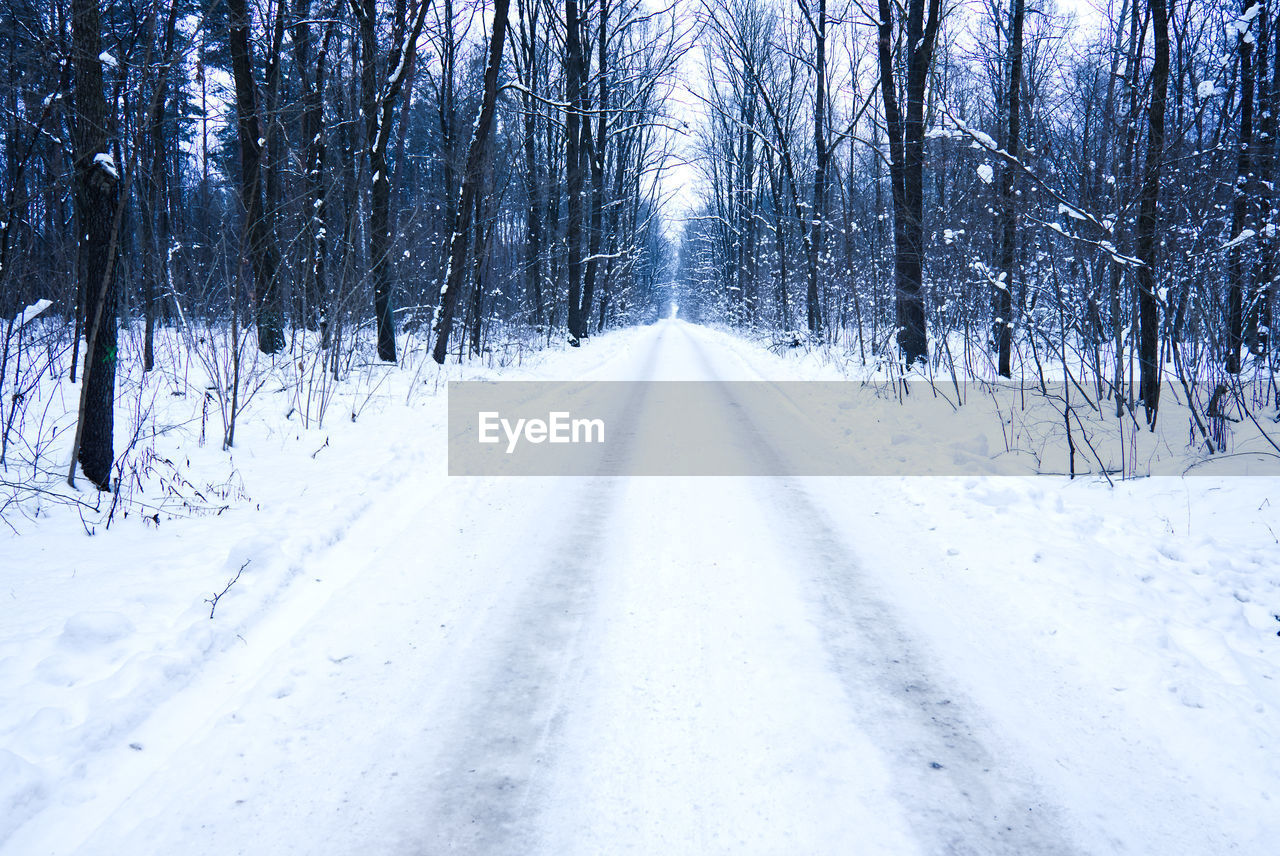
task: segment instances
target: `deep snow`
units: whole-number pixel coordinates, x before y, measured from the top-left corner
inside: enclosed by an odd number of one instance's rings
[[[334,414],[360,413],[303,429],[284,402],[262,394],[229,455],[195,442],[194,427],[161,434],[155,448],[190,478],[231,485],[223,514],[147,523],[138,513],[89,538],[77,513],[54,507],[0,544],[0,780],[0,853],[830,853],[1264,853],[1280,838],[1280,690],[1280,515],[1272,499],[1277,477],[1146,477],[1117,483],[1049,477],[794,479],[449,479],[445,474],[444,393],[434,372],[377,368],[387,379],[337,393]],[[835,367],[770,353],[725,333],[671,321],[591,339],[582,350],[555,352],[500,376],[527,379],[803,379],[840,377]],[[899,455],[928,457],[909,429],[928,414],[867,387],[865,404],[907,427],[888,436]],[[777,438],[741,436],[743,454],[764,453]],[[974,406],[969,431],[998,433]],[[210,600],[244,567],[209,619]]]

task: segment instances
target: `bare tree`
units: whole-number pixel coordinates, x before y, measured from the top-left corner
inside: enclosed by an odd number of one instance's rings
[[[303,324],[309,329],[323,328],[327,335],[329,305],[326,272],[327,251],[325,174],[327,167],[327,151],[324,122],[324,96],[328,55],[335,28],[335,16],[331,14],[323,29],[323,35],[313,57],[314,40],[310,0],[297,0],[292,35],[298,79],[302,89],[301,129],[305,148],[304,171],[304,219],[302,235],[302,254],[301,288],[296,300]]]
[[[1017,251],[1017,183],[1018,171],[1014,165],[1006,162],[1001,165],[1001,233],[1000,264],[1001,278],[996,284],[995,304],[996,314],[993,324],[994,339],[998,355],[998,372],[1005,377],[1012,377],[1011,346],[1013,323],[1013,294]],[[1023,56],[1023,26],[1025,14],[1025,0],[1012,0],[1010,31],[1006,105],[1007,121],[1005,149],[1015,161],[1019,158],[1021,93]]]
[[[172,59],[176,44],[176,27],[179,5],[171,1],[163,36],[163,60],[155,65],[154,87],[146,120],[145,156],[146,160],[145,207],[141,217],[143,252],[143,303],[144,325],[143,371],[150,371],[154,365],[154,334],[156,318],[157,298],[164,286],[165,261],[169,250],[168,157],[168,138],[166,132],[165,112]],[[159,16],[153,11],[151,21],[155,21]]]
[[[826,206],[828,165],[830,156],[826,140],[827,108],[827,0],[817,0],[817,15],[815,19],[801,0],[800,6],[812,30],[814,41],[815,94],[813,111],[815,159],[808,243],[808,285],[806,299],[808,329],[811,335],[818,335],[821,330],[821,321],[819,287],[819,261],[822,255]]]
[[[1153,23],[1154,59],[1150,82],[1151,92],[1148,119],[1148,139],[1136,236],[1137,256],[1141,263],[1137,274],[1140,330],[1139,353],[1140,372],[1139,397],[1144,404],[1147,423],[1154,429],[1160,398],[1159,345],[1159,304],[1156,292],[1156,268],[1158,261],[1157,229],[1158,203],[1165,139],[1165,113],[1169,67],[1168,11],[1165,0],[1151,0],[1151,15]]]
[[[502,61],[510,0],[495,0],[493,25],[489,41],[488,60],[484,75],[484,87],[480,112],[474,124],[449,252],[449,263],[441,296],[441,301],[434,327],[436,339],[432,354],[437,363],[443,364],[447,355],[448,341],[465,271],[468,234],[473,225],[472,212],[477,202],[479,188],[483,180],[484,164],[497,98],[497,80]]]
[[[1233,184],[1231,242],[1228,270],[1227,321],[1227,348],[1224,365],[1226,371],[1235,374],[1241,371],[1241,347],[1243,343],[1243,304],[1247,274],[1244,241],[1250,206],[1250,197],[1254,189],[1252,177],[1252,158],[1254,154],[1253,116],[1256,72],[1254,51],[1255,37],[1252,25],[1260,7],[1256,0],[1244,0],[1241,17],[1237,29],[1237,52],[1239,67],[1240,118],[1235,180]],[[1166,65],[1167,61],[1167,37],[1166,33]]]
[[[277,282],[279,257],[272,224],[264,205],[263,166],[267,129],[254,78],[250,42],[251,17],[246,0],[228,0],[229,29],[229,45],[234,83],[240,154],[240,185],[241,203],[244,210],[244,251],[251,265],[255,289],[259,349],[264,353],[275,353],[285,346],[283,326],[278,304]]]
[[[101,490],[109,489],[113,463],[114,393],[117,352],[117,306],[120,288],[115,272],[119,223],[120,176],[109,149],[109,137],[113,122],[107,108],[103,83],[100,17],[96,0],[74,0],[72,4],[72,56],[74,80],[74,124],[75,207],[79,240],[78,267],[80,293],[86,296],[87,348],[83,372],[75,453],[86,477]],[[74,464],[69,480],[74,485]]]
[[[517,0],[519,50],[515,52],[515,63],[523,88],[521,95],[522,109],[522,145],[525,169],[525,236],[523,261],[526,295],[531,302],[530,321],[538,327],[544,323],[545,307],[543,293],[543,183],[538,151],[538,128],[541,115],[541,105],[536,95],[542,58],[539,51],[538,24],[541,7],[541,0]]]
[[[565,0],[565,48],[564,71],[567,102],[565,136],[566,186],[566,264],[568,279],[568,331],[570,344],[576,346],[584,334],[581,303],[582,295],[582,239],[583,217],[582,200],[584,160],[583,155],[582,115],[585,108],[585,83],[586,71],[581,38],[582,21],[577,0]]]
[[[878,0],[878,51],[881,93],[890,152],[890,167],[895,229],[895,297],[899,348],[908,367],[927,357],[927,339],[923,292],[924,225],[923,216],[924,119],[926,86],[942,15],[941,0],[906,0],[902,43],[898,44],[899,29],[890,0]],[[895,60],[896,53],[905,54],[905,112],[899,105],[897,80],[898,64]]]
[[[391,267],[389,257],[391,241],[390,205],[390,175],[387,156],[395,108],[402,91],[431,0],[419,0],[411,16],[404,0],[396,0],[393,19],[391,43],[384,62],[378,51],[378,0],[349,0],[359,31],[361,66],[360,89],[371,183],[368,237],[379,359],[394,363],[397,359],[392,299]],[[386,74],[384,82],[379,72]]]

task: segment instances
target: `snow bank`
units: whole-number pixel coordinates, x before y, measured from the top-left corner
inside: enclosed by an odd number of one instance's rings
[[[819,507],[848,510],[830,522],[857,548],[890,602],[901,606],[932,652],[995,720],[994,725],[1056,790],[1055,801],[1078,808],[1075,833],[1089,852],[1115,852],[1123,842],[1140,842],[1152,852],[1264,852],[1280,833],[1274,805],[1280,786],[1280,658],[1280,478],[1274,458],[1257,458],[1255,476],[1147,477],[1109,483],[1099,477],[999,477],[999,460],[1028,456],[1003,454],[1001,420],[973,396],[952,448],[930,449],[919,444],[915,423],[946,417],[931,394],[901,403],[888,397],[884,437],[869,439],[910,459],[963,453],[974,467],[991,461],[993,478],[804,479]],[[773,354],[724,332],[709,333],[733,353],[742,379],[830,379],[861,372],[820,349]],[[1170,406],[1163,434],[1132,439],[1168,472],[1237,472],[1238,458],[1205,461]],[[863,404],[880,408],[887,397],[868,384]]]
[[[0,850],[19,854],[63,823],[62,836],[87,835],[120,796],[182,747],[186,734],[211,714],[199,700],[219,697],[218,684],[260,670],[344,581],[339,578],[318,579],[308,573],[309,558],[339,542],[378,497],[404,490],[406,508],[424,507],[445,488],[444,391],[448,379],[494,377],[497,370],[474,364],[437,369],[424,352],[401,370],[368,362],[334,389],[325,422],[303,427],[295,359],[264,370],[265,386],[241,417],[234,449],[220,451],[217,410],[204,395],[208,380],[195,360],[180,360],[181,344],[171,330],[160,330],[156,348],[158,368],[144,379],[132,357],[122,360],[116,420],[118,453],[127,448],[141,417],[147,442],[141,489],[128,488],[108,525],[108,496],[96,512],[29,496],[8,509],[15,532],[0,526],[0,586],[9,604],[0,616]],[[573,376],[584,352],[603,372],[639,333],[625,331],[588,340],[585,352],[523,350],[502,371],[510,377]],[[37,392],[57,435],[68,442],[78,389],[53,379]],[[160,714],[179,725],[160,742],[137,742],[141,725]],[[14,834],[43,811],[44,823],[18,841]],[[140,348],[131,331],[123,330],[123,348]],[[48,473],[48,486],[66,492],[56,472]],[[78,494],[86,503],[99,501],[93,492]]]
[[[424,354],[398,370],[370,363],[334,389],[326,420],[302,422],[296,375],[288,360],[263,372],[265,384],[241,421],[236,448],[222,453],[212,426],[200,443],[205,382],[197,366],[166,363],[148,380],[124,373],[118,423],[122,449],[144,403],[149,447],[164,462],[111,525],[83,508],[27,502],[21,537],[0,531],[0,590],[9,606],[0,615],[0,853],[63,852],[83,842],[156,770],[182,757],[213,720],[233,716],[226,690],[273,675],[272,690],[289,696],[292,679],[273,670],[313,615],[335,604],[362,564],[321,560],[354,533],[370,541],[347,545],[353,556],[375,548],[377,538],[448,502],[443,389],[448,379],[634,379],[636,350],[655,330],[637,328],[588,339],[582,349],[504,355],[506,368],[433,366]],[[1280,832],[1272,805],[1280,789],[1280,637],[1280,510],[1280,477],[1139,478],[1110,485],[1098,478],[992,477],[803,479],[803,489],[840,514],[826,523],[855,546],[876,595],[891,603],[1000,732],[1074,814],[1075,836],[1094,853],[1140,842],[1154,852],[1263,852]],[[1008,426],[976,397],[956,416],[946,399],[923,394],[900,404],[889,383],[869,375],[858,402],[885,425],[874,441],[883,455],[963,457],[975,467],[1057,463],[1030,445],[1035,425],[1024,425],[1022,447],[1006,449]],[[780,357],[727,332],[698,328],[721,376],[734,379],[839,380],[863,370],[833,351],[794,349]],[[953,441],[942,450],[921,448],[912,426],[943,417],[959,419]],[[1197,459],[1175,422],[1160,454],[1183,466]],[[76,391],[62,380],[40,399],[71,411]],[[695,378],[703,370],[675,363],[659,366],[664,379]],[[325,653],[336,664],[350,653],[338,638]],[[1165,821],[1175,814],[1188,820],[1172,831]],[[157,354],[177,353],[162,341]]]

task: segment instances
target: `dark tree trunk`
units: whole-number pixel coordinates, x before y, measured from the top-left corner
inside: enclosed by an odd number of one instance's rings
[[[338,298],[346,299],[351,293],[351,286],[356,278],[354,271],[361,262],[358,247],[359,225],[359,190],[358,186],[359,132],[356,127],[360,101],[356,77],[356,68],[359,64],[358,50],[352,50],[350,73],[346,77],[346,85],[339,83],[341,111],[337,128],[341,182],[342,231],[338,256],[339,270],[336,285],[330,289],[332,298],[325,301],[329,310],[339,309]],[[326,345],[340,344],[343,332],[344,311],[332,311],[327,317],[328,323],[321,326],[322,343]],[[335,380],[339,375],[339,347],[333,347],[331,354],[331,367]]]
[[[378,356],[382,361],[393,362],[397,360],[394,321],[391,306],[391,286],[388,262],[389,177],[387,171],[385,146],[379,146],[379,121],[382,113],[378,102],[377,43],[377,5],[375,0],[351,0],[359,23],[361,66],[361,109],[364,117],[371,183],[368,244],[373,290]]]
[[[370,169],[373,176],[370,199],[369,248],[377,330],[377,347],[379,359],[388,362],[395,362],[397,357],[394,320],[391,301],[392,296],[391,270],[389,257],[391,240],[390,229],[390,185],[386,152],[378,148],[371,148],[369,154]]]
[[[1017,244],[1017,201],[1016,184],[1017,168],[1005,161],[1002,165],[1001,190],[1001,230],[1000,269],[1003,279],[996,287],[993,333],[998,355],[998,372],[1005,377],[1011,377],[1011,349],[1013,300]],[[1007,89],[1007,136],[1004,147],[1011,157],[1017,160],[1020,156],[1020,90],[1023,61],[1023,38],[1024,0],[1012,0],[1012,21],[1010,38]]]
[[[542,207],[543,191],[536,145],[538,106],[533,94],[537,77],[538,60],[537,49],[537,21],[540,4],[534,1],[529,8],[527,19],[522,8],[520,12],[520,39],[526,77],[525,84],[528,90],[523,97],[523,145],[525,162],[526,218],[526,233],[524,247],[524,260],[525,291],[532,304],[530,318],[533,325],[540,326],[544,320],[544,301],[542,291]]]
[[[277,257],[276,275],[266,301],[259,308],[259,312],[269,314],[281,331],[280,348],[285,346],[283,331],[285,314],[284,309],[287,283],[285,276],[291,269],[288,265],[280,263],[279,247],[288,245],[288,239],[280,234],[284,197],[285,136],[280,121],[280,107],[286,0],[277,0],[265,72],[265,90],[261,125],[264,130],[266,158],[263,164],[264,207],[263,212],[270,231],[270,240]]]
[[[145,207],[140,216],[142,268],[142,308],[144,324],[142,369],[145,373],[151,371],[154,365],[154,339],[156,295],[163,288],[163,268],[161,259],[168,246],[166,193],[162,185],[166,182],[165,159],[165,145],[162,106],[157,115],[149,116],[143,155],[146,163],[146,176],[140,195]],[[162,91],[166,74],[155,83]],[[163,106],[163,94],[159,93],[158,101]]]
[[[816,163],[813,184],[813,193],[808,254],[807,320],[809,333],[816,336],[820,333],[821,324],[819,278],[819,263],[823,247],[827,175],[829,152],[826,142],[826,29],[827,19],[826,0],[818,0],[818,16],[815,29],[816,49],[816,83],[814,121]]]
[[[774,216],[775,245],[777,256],[777,284],[776,303],[779,324],[785,329],[790,329],[790,314],[787,289],[789,275],[787,261],[788,256],[785,226],[785,220],[783,213],[781,185],[782,177],[776,173],[771,149],[766,147],[765,151]]]
[[[1158,203],[1165,136],[1165,113],[1169,67],[1168,11],[1165,0],[1151,0],[1153,31],[1154,62],[1151,74],[1151,97],[1148,121],[1148,141],[1136,238],[1137,255],[1142,264],[1137,273],[1140,330],[1139,353],[1140,376],[1139,396],[1144,405],[1147,424],[1154,428],[1159,404],[1160,384],[1158,351],[1159,335],[1159,308],[1156,293],[1156,266],[1158,259],[1157,225]]]
[[[923,293],[923,175],[925,90],[941,13],[941,0],[928,0],[929,14],[925,20],[925,0],[908,0],[904,50],[907,54],[905,115],[899,110],[893,52],[895,28],[890,0],[879,0],[879,43],[880,85],[890,146],[890,169],[894,208],[895,256],[895,303],[899,345],[907,367],[927,358],[927,340]]]
[[[243,244],[253,270],[259,349],[264,353],[277,353],[285,343],[276,297],[278,254],[271,226],[263,206],[262,166],[266,129],[259,108],[250,52],[250,18],[247,0],[228,0],[229,24],[229,46],[235,90],[241,166],[240,185],[242,207],[245,213],[245,238]]]
[[[325,196],[323,180],[326,163],[326,147],[323,114],[327,56],[333,25],[326,25],[323,39],[312,64],[311,51],[314,44],[310,22],[310,0],[298,0],[293,31],[295,54],[302,90],[302,107],[301,124],[304,141],[305,162],[303,182],[305,203],[302,237],[303,270],[300,294],[296,295],[302,324],[309,330],[316,330],[327,324],[327,309],[326,258],[327,254]]]
[[[1118,75],[1119,55],[1118,49],[1111,64],[1103,115],[1111,118],[1115,107],[1117,78],[1126,84],[1129,91],[1129,102],[1124,127],[1126,131],[1122,151],[1117,152],[1121,134],[1114,128],[1109,140],[1111,153],[1108,159],[1120,175],[1111,199],[1115,210],[1123,210],[1130,201],[1123,196],[1132,187],[1138,128],[1139,88],[1136,82],[1138,63],[1142,55],[1147,29],[1145,22],[1140,26],[1140,15],[1137,1],[1123,0],[1115,37],[1117,46],[1122,42],[1122,28],[1127,8],[1129,21],[1128,47],[1123,75]],[[1124,377],[1124,364],[1126,329],[1123,313],[1122,288],[1124,273],[1119,265],[1110,265],[1108,298],[1113,354],[1113,384],[1117,419],[1123,414],[1126,400]],[[1115,227],[1117,240],[1123,252],[1128,246],[1133,234],[1122,219]]]
[[[440,132],[440,154],[442,169],[442,184],[445,200],[444,223],[446,228],[455,221],[457,200],[455,121],[455,78],[457,43],[454,33],[454,20],[452,0],[444,0],[443,28],[441,50],[441,79],[438,97],[437,113]]]
[[[1277,21],[1268,10],[1261,15],[1262,25],[1260,48],[1264,58],[1269,50],[1272,67],[1270,81],[1265,78],[1265,59],[1260,60],[1260,80],[1266,84],[1260,88],[1261,118],[1255,168],[1257,172],[1259,195],[1258,209],[1262,219],[1261,252],[1252,303],[1249,325],[1252,352],[1261,357],[1267,354],[1270,346],[1276,271],[1276,236],[1268,227],[1274,225],[1274,190],[1276,146],[1277,112],[1280,107],[1280,45],[1277,41],[1276,26]]]
[[[170,66],[176,36],[177,4],[171,4],[164,34],[164,60],[161,73],[155,76],[155,88],[148,113],[145,156],[147,160],[147,179],[144,191],[147,209],[140,218],[143,229],[143,308],[144,322],[143,371],[150,371],[154,365],[154,332],[156,320],[157,295],[164,287],[169,245],[169,199],[167,161],[168,149],[164,122]]]
[[[473,279],[470,339],[470,353],[478,356],[482,353],[484,316],[486,311],[486,286],[484,272],[485,262],[491,229],[486,227],[484,209],[484,193],[476,193],[474,201],[473,245]]]
[[[607,55],[607,35],[608,5],[606,0],[601,0],[599,15],[599,29],[597,37],[600,100],[593,143],[588,130],[584,131],[584,136],[587,140],[591,170],[591,213],[587,260],[579,318],[582,337],[589,334],[602,237],[604,200],[605,196],[604,173],[606,155],[608,98]]]
[[[472,227],[471,218],[475,197],[483,181],[484,160],[496,105],[498,75],[501,63],[510,0],[495,0],[492,34],[490,38],[481,109],[475,124],[469,147],[465,172],[451,238],[449,264],[435,328],[436,339],[432,355],[437,363],[443,364],[447,355],[448,341],[465,271],[468,231]]]
[[[390,179],[387,156],[396,101],[404,87],[410,60],[422,28],[430,0],[420,0],[412,22],[408,22],[404,0],[397,0],[392,46],[388,53],[388,75],[384,90],[379,83],[377,25],[378,3],[374,0],[349,0],[359,25],[361,60],[361,98],[372,183],[370,196],[369,247],[379,359],[389,363],[397,360],[394,320],[392,309],[390,206]]]
[[[752,83],[746,80],[746,95],[743,100],[741,142],[741,167],[736,200],[736,218],[741,234],[736,265],[740,285],[746,306],[746,320],[752,322],[757,318],[759,300],[756,278],[757,265],[756,256],[756,142],[755,127],[757,100]]]
[[[72,0],[72,18],[74,85],[74,136],[75,202],[78,232],[78,275],[80,292],[85,296],[85,324],[88,347],[81,378],[82,386],[76,457],[86,477],[101,490],[109,489],[113,462],[114,384],[117,355],[117,308],[119,288],[115,270],[120,180],[109,154],[108,130],[113,123],[107,111],[102,72],[99,11],[96,0]]]
[[[1238,240],[1247,224],[1251,179],[1251,157],[1253,153],[1253,105],[1255,78],[1253,32],[1238,35],[1240,107],[1240,125],[1237,156],[1236,179],[1233,186],[1231,239],[1235,242],[1229,251],[1227,317],[1227,352],[1225,356],[1225,371],[1237,374],[1241,368],[1241,348],[1243,341],[1243,297],[1246,286],[1245,242]],[[1244,0],[1242,12],[1254,4],[1256,0]]]
[[[568,315],[567,322],[570,344],[577,346],[582,335],[581,300],[582,260],[581,256],[583,216],[582,201],[581,113],[585,96],[583,92],[584,62],[580,34],[580,18],[577,0],[565,0],[566,28],[566,58],[565,73],[568,108],[566,112],[566,230],[568,290]]]

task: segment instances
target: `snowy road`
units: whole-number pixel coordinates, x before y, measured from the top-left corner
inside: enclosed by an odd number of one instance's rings
[[[881,495],[861,481],[734,478],[459,479],[427,506],[408,478],[372,503],[337,542],[312,557],[305,575],[349,579],[310,606],[286,640],[248,667],[217,669],[155,713],[139,740],[164,749],[135,779],[63,814],[52,809],[8,843],[21,848],[24,833],[60,852],[223,854],[645,853],[900,854],[1150,852],[1210,852],[1226,842],[1191,787],[1135,784],[1132,823],[1118,823],[1103,816],[1084,769],[1075,791],[992,712],[894,603],[894,569],[864,559],[858,527],[882,543],[913,536],[876,517]],[[753,369],[696,327],[663,322],[632,348],[587,373],[592,380],[757,380]],[[724,426],[744,455],[786,454],[724,402]],[[630,452],[645,453],[646,430],[642,419]],[[1118,754],[1112,774],[1137,778]]]
[[[690,479],[593,480],[573,493],[562,483],[528,507],[562,501],[571,511],[548,546],[529,556],[532,574],[505,614],[497,639],[466,672],[471,678],[446,734],[439,787],[428,804],[425,851],[520,852],[1010,853],[1071,852],[1053,816],[1009,758],[1000,758],[968,720],[964,703],[937,683],[884,604],[869,592],[853,552],[837,537],[801,486],[782,479]],[[743,369],[712,353],[685,326],[663,328],[635,363],[637,380],[740,379]],[[776,454],[725,401],[724,431],[744,454]],[[643,423],[631,442],[641,448],[649,435]]]

